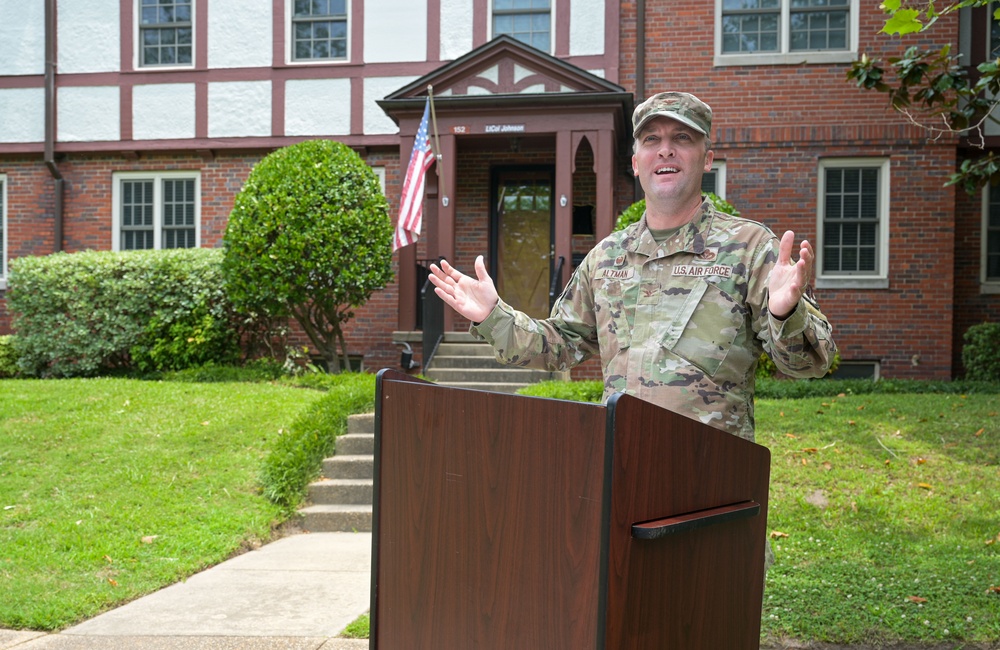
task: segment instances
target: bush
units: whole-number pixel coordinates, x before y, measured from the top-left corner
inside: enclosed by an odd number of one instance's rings
[[[756,397],[760,399],[793,399],[813,397],[834,397],[839,395],[884,394],[1000,394],[1000,382],[976,381],[929,381],[884,379],[877,381],[865,379],[838,380],[832,379],[812,379],[796,380],[765,378],[758,378],[756,382]],[[575,401],[601,403],[604,386],[600,380],[567,381],[551,381],[530,385],[519,390],[517,394]]]
[[[224,238],[225,248],[224,268],[227,291],[241,313],[253,313],[272,318],[295,317],[332,372],[349,367],[342,326],[353,316],[352,309],[366,303],[373,291],[381,289],[392,279],[392,224],[388,214],[388,205],[373,170],[353,151],[342,143],[312,139],[270,153],[254,167],[235,201]]]
[[[14,337],[9,335],[4,336],[0,336],[0,378],[8,378],[16,376],[18,372],[17,359],[17,355],[14,348]]]
[[[518,394],[539,397],[584,402],[600,403],[603,399],[604,386],[602,380],[564,381],[545,381],[529,385],[518,390]]]
[[[966,378],[971,380],[994,381],[1000,381],[1000,323],[993,323],[985,322],[968,328],[963,337],[965,344],[962,349],[962,360],[966,373]]]
[[[616,221],[614,230],[619,231],[640,220],[645,211],[645,199],[641,199],[631,205],[623,211]],[[739,216],[739,211],[731,204],[720,197],[713,193],[704,193],[704,196],[710,200],[718,211],[735,216]]]
[[[348,414],[374,412],[376,375],[367,373],[345,373],[324,376],[323,385],[329,388],[328,394],[318,400],[281,435],[274,439],[264,461],[260,477],[264,496],[274,503],[292,509],[302,500],[309,482],[319,474],[323,459],[333,454],[336,438],[346,431]]]
[[[93,375],[110,371],[149,371],[181,368],[210,362],[227,363],[240,357],[233,310],[222,288],[221,251],[208,249],[177,249],[156,251],[58,253],[44,257],[22,257],[12,261],[7,298],[12,317],[19,367],[27,375],[60,377]]]

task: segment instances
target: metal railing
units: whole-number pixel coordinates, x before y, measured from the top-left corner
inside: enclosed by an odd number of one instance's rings
[[[417,277],[418,287],[416,318],[417,322],[416,327],[422,331],[422,366],[426,370],[431,362],[443,337],[444,319],[444,303],[434,291],[434,287],[429,279],[431,263],[440,264],[440,259],[417,261]]]
[[[554,304],[557,297],[561,294],[563,287],[561,280],[562,276],[562,272],[565,264],[565,258],[560,256],[555,266],[550,280],[549,297],[549,303],[550,309]]]

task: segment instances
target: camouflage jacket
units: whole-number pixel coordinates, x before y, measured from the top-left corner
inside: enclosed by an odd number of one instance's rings
[[[795,311],[784,322],[770,316],[767,309],[767,281],[778,255],[778,238],[762,224],[720,213],[706,200],[695,219],[662,244],[656,243],[647,228],[645,219],[605,238],[588,254],[574,274],[546,320],[532,319],[501,301],[484,322],[473,326],[472,333],[493,345],[498,360],[513,365],[564,371],[598,353],[603,367],[605,401],[614,392],[628,393],[753,441],[755,372],[761,352],[765,350],[781,372],[794,377],[816,377],[825,375],[836,352],[829,322],[810,298],[803,296]]]

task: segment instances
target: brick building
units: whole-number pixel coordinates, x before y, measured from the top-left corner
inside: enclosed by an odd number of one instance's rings
[[[394,210],[429,86],[433,87],[442,159],[427,185],[424,237],[397,255],[397,279],[362,308],[348,327],[348,346],[370,368],[397,365],[404,340],[420,351],[419,283],[425,261],[442,255],[464,269],[482,252],[506,299],[535,314],[547,311],[550,287],[564,284],[578,258],[612,227],[615,216],[638,197],[630,170],[630,112],[637,99],[668,88],[691,91],[713,106],[715,163],[708,187],[734,204],[744,216],[809,237],[819,252],[815,293],[834,324],[846,372],[893,377],[945,379],[960,374],[961,336],[972,323],[1000,319],[1000,190],[970,198],[942,184],[968,146],[956,137],[933,138],[887,107],[884,96],[859,90],[844,79],[850,63],[863,52],[882,57],[900,52],[900,42],[878,35],[883,17],[876,4],[854,0],[740,2],[729,0],[211,0],[0,0],[0,332],[10,331],[10,317],[2,297],[11,258],[62,251],[220,245],[234,197],[254,164],[276,148],[308,138],[334,138],[354,148],[378,172]],[[941,19],[926,38],[950,42],[974,64],[996,48],[985,9]],[[460,317],[445,314],[445,330],[465,330]],[[987,146],[999,145],[1000,132],[987,131]],[[576,375],[597,376],[593,361]]]

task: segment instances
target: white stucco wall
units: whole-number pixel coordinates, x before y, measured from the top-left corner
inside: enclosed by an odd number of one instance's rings
[[[133,139],[139,140],[195,138],[195,84],[156,84],[154,85],[138,85],[133,88]]]
[[[59,73],[114,72],[120,70],[121,33],[120,28],[120,0],[59,0],[57,33],[58,53],[57,61]]]
[[[573,0],[570,9],[570,55],[575,56],[604,54],[605,18],[604,0]]]
[[[469,52],[473,45],[472,37],[473,29],[473,0],[441,0],[440,20],[441,24],[440,55],[443,60],[453,60]]]
[[[270,66],[272,62],[272,0],[211,0],[208,6],[209,15],[208,24],[208,64],[210,68],[229,68]]]
[[[94,141],[112,141],[120,139],[120,94],[118,86],[106,86],[100,87],[81,86],[77,87],[60,87],[57,91],[57,140],[65,142]]]
[[[40,0],[0,0],[0,75],[44,75],[45,50],[44,25],[44,2]]]
[[[347,79],[317,79],[313,80],[290,80],[285,85],[285,136],[309,136],[350,135],[351,105],[351,81]]]
[[[383,98],[387,95],[412,82],[416,77],[410,76],[406,77],[396,77],[366,78],[364,82],[364,111],[363,134],[394,134],[399,132],[398,127],[375,102]]]
[[[45,105],[44,88],[8,88],[0,90],[0,143],[31,142],[44,142],[45,132],[44,117]]]
[[[236,137],[267,136],[271,135],[271,81],[248,81],[246,82],[217,82],[208,84],[208,137]]]
[[[427,11],[426,0],[380,0],[375,8],[375,2],[366,6],[364,32],[364,55],[366,63],[416,61],[425,61],[427,52]]]

